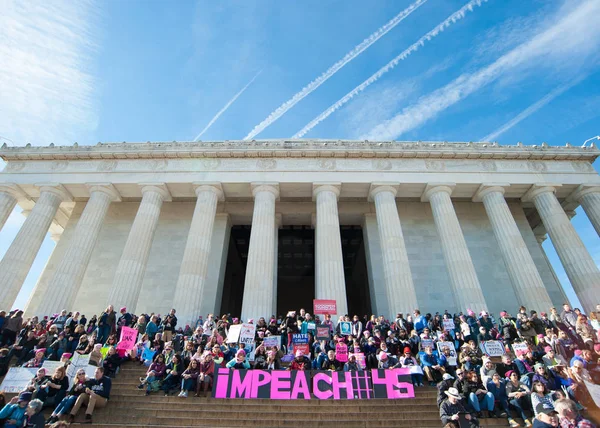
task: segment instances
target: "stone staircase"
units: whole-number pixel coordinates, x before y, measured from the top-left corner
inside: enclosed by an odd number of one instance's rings
[[[161,391],[145,397],[144,392],[136,389],[140,378],[145,372],[145,367],[131,363],[123,365],[120,372],[114,380],[109,404],[106,408],[97,410],[94,414],[92,426],[97,428],[134,427],[284,427],[296,426],[317,427],[336,425],[344,428],[387,427],[398,427],[440,428],[441,424],[436,403],[436,389],[431,387],[417,388],[415,399],[397,400],[384,400],[380,399],[364,400],[278,400],[258,399],[254,400],[198,398],[191,396],[186,399],[175,396],[165,397]],[[482,419],[482,426],[508,426],[506,419]],[[75,421],[83,421],[83,410]]]

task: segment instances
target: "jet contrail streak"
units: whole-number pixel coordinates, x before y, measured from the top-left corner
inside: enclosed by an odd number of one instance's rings
[[[481,138],[479,141],[493,141],[499,136],[542,108],[556,98],[582,81],[585,78],[582,76],[556,88],[539,100],[525,109],[512,119],[486,136]]]
[[[398,63],[406,58],[425,44],[425,41],[429,41],[454,23],[465,17],[467,11],[473,11],[475,5],[479,6],[488,0],[472,0],[443,21],[413,44],[408,48],[402,52],[374,74],[335,103],[310,122],[303,128],[295,134],[292,138],[300,138],[307,133],[350,100],[356,95],[360,93],[386,73],[395,67]]]
[[[310,94],[347,64],[353,60],[396,26],[419,7],[429,0],[417,0],[409,6],[355,47],[340,60],[334,64],[322,74],[285,102],[275,110],[264,120],[252,129],[243,140],[248,140],[253,138],[277,120],[304,98]]]
[[[262,72],[262,69],[229,101],[227,103],[210,121],[200,133],[196,137],[193,141],[197,141],[218,119],[237,99],[238,97],[242,95],[245,90],[249,87]]]

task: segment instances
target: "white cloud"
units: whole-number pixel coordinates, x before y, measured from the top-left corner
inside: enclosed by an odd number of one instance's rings
[[[400,135],[417,127],[435,117],[446,109],[490,83],[513,72],[522,73],[534,67],[538,71],[544,68],[551,68],[553,72],[573,68],[575,64],[581,64],[597,49],[600,38],[600,26],[587,26],[585,31],[582,31],[582,23],[592,22],[600,17],[600,3],[596,0],[578,1],[576,6],[568,11],[563,7],[554,20],[555,24],[546,28],[526,42],[521,44],[502,56],[493,63],[472,73],[465,73],[447,85],[423,97],[415,104],[404,109],[393,118],[380,124],[360,138],[379,140],[395,139]],[[569,6],[574,2],[568,2]]]
[[[59,0],[49,2],[8,0],[3,0],[0,13],[0,135],[12,139],[17,146],[30,142],[35,145],[71,142],[95,129],[97,121],[95,102],[95,82],[92,76],[90,64],[97,47],[94,43],[93,24],[98,16],[96,8],[90,0],[71,1]]]

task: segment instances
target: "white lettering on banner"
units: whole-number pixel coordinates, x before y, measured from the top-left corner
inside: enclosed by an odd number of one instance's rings
[[[332,304],[316,304],[315,306],[318,310],[325,311],[333,311],[336,309],[336,305]]]
[[[36,374],[38,369],[34,368],[11,367],[5,376],[1,385],[0,386],[0,391],[7,393],[19,393],[24,390],[27,386],[29,382]]]
[[[501,356],[505,354],[505,349],[503,343],[500,341],[496,341],[492,340],[490,341],[485,341],[480,344],[480,348],[485,355],[492,357],[496,357]]]
[[[453,342],[443,341],[441,341],[437,343],[438,353],[440,355],[442,354],[442,350],[444,347],[448,347],[450,351],[450,356],[447,357],[448,363],[448,364],[452,366],[456,366],[457,364],[457,356],[454,344]]]

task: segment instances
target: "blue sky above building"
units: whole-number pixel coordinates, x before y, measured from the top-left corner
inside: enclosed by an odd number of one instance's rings
[[[53,2],[49,5],[7,0],[0,21],[0,61],[0,141],[11,145],[94,144],[99,141],[191,141],[203,131],[202,140],[233,140],[247,138],[261,123],[269,125],[251,138],[289,138],[304,130],[306,138],[472,141],[488,137],[502,144],[579,144],[599,133],[600,97],[600,3],[595,0],[532,1],[510,0],[418,0],[298,2],[274,0],[250,1]],[[16,304],[23,307],[54,245],[47,238]],[[600,259],[598,237],[580,208],[573,222],[596,261]],[[4,254],[24,218],[16,211],[0,234],[0,256]],[[379,77],[376,73],[445,20],[449,24]],[[549,240],[543,245],[563,285],[569,283]],[[472,6],[456,19],[446,20],[466,5]],[[343,98],[358,86],[361,90],[346,102]],[[389,31],[384,26],[400,16]],[[320,114],[323,120],[307,127]],[[339,70],[334,66],[350,58]]]

